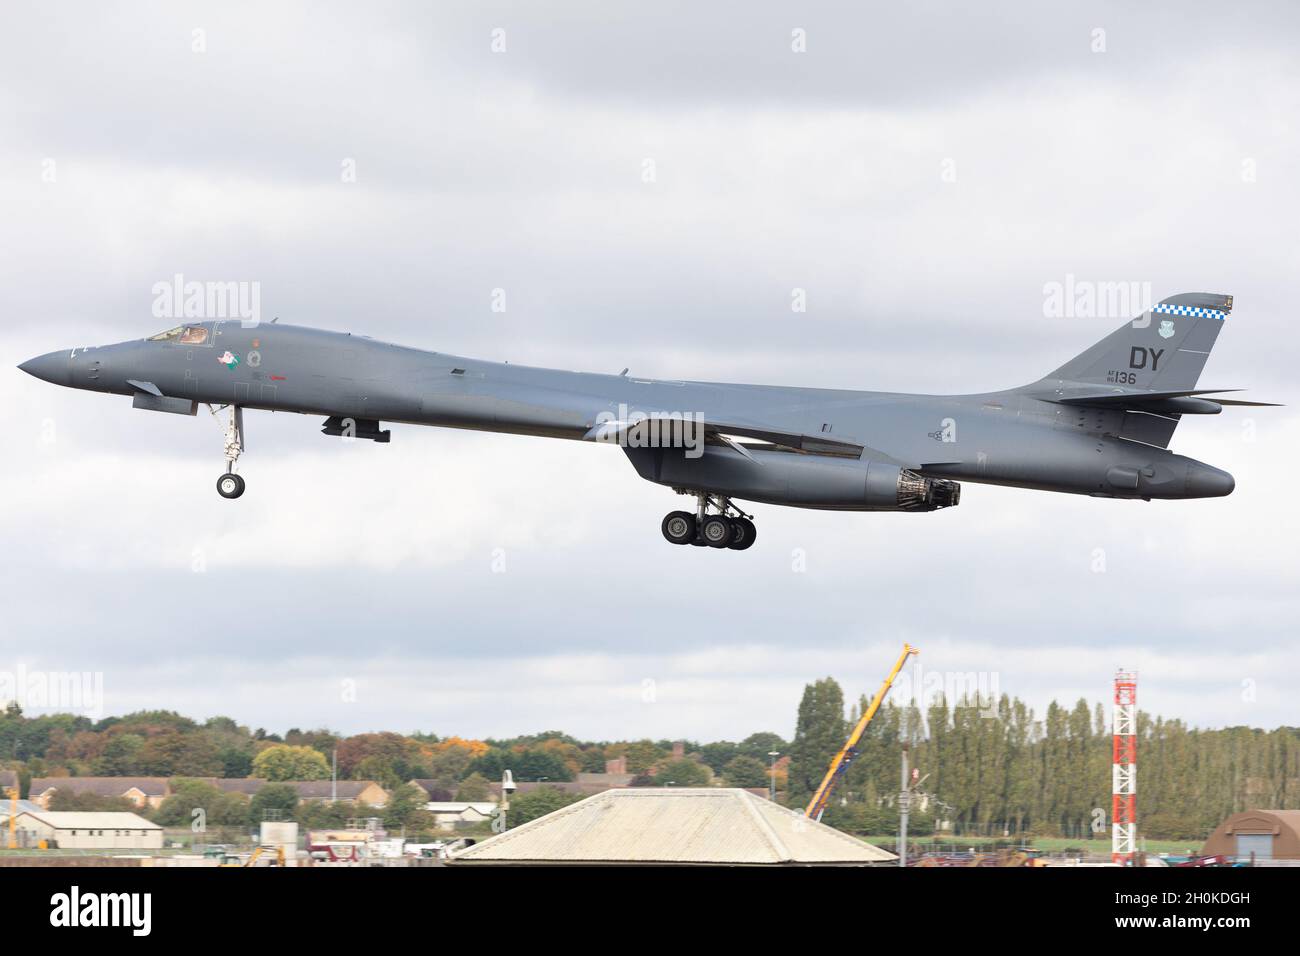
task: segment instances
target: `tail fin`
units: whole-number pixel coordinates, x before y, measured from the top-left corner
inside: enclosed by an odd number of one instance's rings
[[[1143,389],[1169,391],[1194,388],[1225,320],[1232,310],[1232,295],[1206,293],[1184,293],[1167,298],[1048,375],[1045,380],[1097,385],[1128,386]]]

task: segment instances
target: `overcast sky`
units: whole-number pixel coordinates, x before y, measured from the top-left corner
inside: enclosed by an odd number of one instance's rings
[[[906,639],[929,675],[980,672],[999,691],[1031,700],[1107,700],[1116,667],[1138,668],[1142,708],[1203,726],[1300,724],[1297,565],[1296,275],[1300,273],[1300,13],[1290,4],[886,4],[746,3],[8,3],[0,47],[0,419],[7,446],[0,486],[1,672],[102,671],[105,714],[152,707],[261,725],[501,736],[557,728],[588,738],[738,738],[765,728],[790,735],[803,684],[829,673],[852,695],[873,690]],[[259,282],[263,315],[489,359],[651,376],[885,390],[971,392],[1032,382],[1117,327],[1124,319],[1045,316],[1044,286],[1067,281],[1148,283],[1154,298],[1203,290],[1237,297],[1201,382],[1289,407],[1237,410],[1180,424],[1172,448],[1235,473],[1238,490],[1228,499],[1146,504],[965,485],[960,508],[927,515],[841,515],[757,506],[759,542],[744,554],[668,546],[657,526],[684,499],[639,479],[616,447],[401,426],[387,447],[322,437],[316,419],[250,412],[243,499],[220,500],[221,436],[209,420],[135,412],[128,400],[50,387],[13,368],[35,353],[156,333],[152,286],[179,273],[192,280]],[[791,311],[793,289],[806,290],[807,312]]]

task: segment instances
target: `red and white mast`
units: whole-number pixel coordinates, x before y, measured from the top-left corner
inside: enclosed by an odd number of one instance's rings
[[[1136,852],[1136,738],[1137,730],[1136,693],[1137,673],[1119,670],[1114,678],[1113,732],[1112,862],[1131,866]]]

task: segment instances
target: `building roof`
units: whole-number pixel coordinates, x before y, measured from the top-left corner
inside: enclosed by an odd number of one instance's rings
[[[75,792],[92,792],[102,796],[121,796],[131,789],[137,789],[147,796],[165,796],[168,791],[168,778],[161,777],[95,776],[34,778],[29,789],[31,795],[41,795],[49,789],[63,790]]]
[[[577,777],[577,782],[586,786],[606,788],[625,787],[630,786],[636,775],[632,773],[594,773],[578,772]]]
[[[124,812],[75,811],[29,811],[18,815],[18,819],[24,816],[30,816],[56,829],[149,829],[160,830],[164,828],[134,813]]]
[[[575,781],[551,781],[521,781],[516,783],[516,794],[523,794],[545,789],[552,789],[566,793],[587,796],[594,795],[622,785],[597,782]],[[494,799],[499,799],[502,791],[501,785],[498,781],[489,784],[489,790]]]
[[[17,800],[17,809],[14,814],[15,818],[25,812],[33,812],[40,813],[44,812],[42,807],[38,804],[29,800]],[[11,802],[7,799],[0,802],[0,820],[7,821],[10,814],[10,810]]]
[[[235,792],[250,795],[254,795],[269,782],[263,778],[231,778],[203,777],[198,779],[226,793]]]
[[[494,802],[476,801],[432,801],[424,804],[424,809],[429,812],[439,814],[452,814],[463,813],[471,810],[485,817],[491,816],[498,809],[498,804]]]
[[[896,860],[894,855],[743,790],[720,788],[632,788],[607,790],[460,851],[451,861],[456,864],[493,863],[641,863],[727,865],[874,864]]]
[[[17,772],[13,770],[0,770],[0,787],[11,787],[18,786],[19,780]]]
[[[330,780],[298,781],[284,781],[296,789],[300,799],[332,799],[337,786],[337,797],[341,800],[355,800],[371,787],[376,787],[387,794],[375,781],[338,780],[336,784]]]
[[[1232,814],[1223,820],[1208,837],[1201,850],[1201,854],[1207,856],[1219,855],[1236,856],[1240,853],[1238,837],[1252,835],[1270,835],[1276,838],[1272,843],[1271,854],[1274,859],[1294,860],[1300,858],[1300,810],[1249,809]]]
[[[438,780],[430,778],[416,778],[407,782],[421,788],[426,794],[429,800],[440,801],[453,799],[454,793],[449,789],[440,785]]]

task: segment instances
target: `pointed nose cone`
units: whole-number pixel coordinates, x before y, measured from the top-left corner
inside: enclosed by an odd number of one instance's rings
[[[66,351],[48,353],[31,359],[19,365],[19,369],[37,378],[50,383],[60,385],[69,385],[71,380],[71,373],[69,356]]]
[[[1187,481],[1187,489],[1190,497],[1220,497],[1230,495],[1235,487],[1235,480],[1230,473],[1207,465],[1195,464],[1189,470]]]

